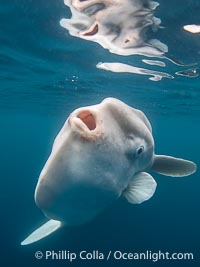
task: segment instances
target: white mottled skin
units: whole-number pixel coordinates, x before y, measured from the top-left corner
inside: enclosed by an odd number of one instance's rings
[[[140,111],[132,108],[117,99],[111,98],[107,98],[100,104],[75,110],[69,117],[55,140],[51,154],[40,175],[35,194],[35,200],[37,205],[43,210],[47,217],[61,221],[67,224],[81,224],[91,219],[117,199],[127,187],[130,181],[136,173],[150,169],[153,162],[154,154],[154,143],[151,131],[151,126],[145,115]],[[87,126],[77,116],[85,111],[90,112],[94,117],[96,124],[96,128],[90,131]],[[138,156],[136,152],[140,146],[144,146],[144,153]]]
[[[165,175],[178,177],[190,175],[196,171],[196,166],[193,162],[186,160],[163,155],[154,155],[154,141],[152,135],[151,126],[145,115],[140,111],[132,108],[119,100],[112,98],[108,98],[97,105],[80,108],[72,112],[56,138],[50,156],[41,172],[35,193],[35,201],[49,219],[48,221],[30,234],[20,245],[27,245],[33,243],[51,234],[64,225],[75,225],[84,223],[93,218],[122,195],[132,204],[139,204],[149,199],[154,195],[157,184],[151,175],[145,172],[149,170]]]

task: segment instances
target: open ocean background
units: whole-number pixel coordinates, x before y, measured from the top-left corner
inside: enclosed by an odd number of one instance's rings
[[[0,208],[1,212],[0,223],[0,267],[19,266],[119,266],[199,266],[200,262],[200,176],[198,170],[194,175],[183,178],[172,178],[153,174],[158,184],[156,193],[152,199],[141,205],[134,206],[120,200],[89,224],[74,228],[63,228],[49,237],[29,246],[20,246],[20,242],[33,230],[46,220],[35,204],[33,196],[39,174],[50,152],[55,137],[71,111],[78,107],[94,104],[109,96],[115,97],[145,112],[152,124],[157,154],[167,154],[192,160],[200,167],[200,78],[191,78],[176,76],[174,80],[164,79],[159,82],[148,81],[148,76],[121,73],[119,74],[96,69],[96,64],[100,61],[118,61],[143,67],[140,56],[123,57],[112,54],[102,48],[98,44],[72,37],[58,24],[61,18],[71,16],[68,8],[63,4],[63,0],[0,0],[0,152],[0,177],[1,181]],[[160,40],[169,46],[169,56],[187,63],[200,63],[200,34],[193,35],[182,30],[183,25],[196,23],[200,25],[200,0],[179,0],[169,1],[159,0],[160,6],[156,11],[156,16],[161,18],[164,29],[156,33]],[[155,263],[151,261],[79,261],[36,260],[34,255],[37,250],[43,251],[50,250],[65,250],[78,253],[82,250],[105,252],[119,250],[126,252],[144,252],[148,249],[155,253],[159,250],[171,252],[193,252],[195,260],[191,261],[159,261]],[[184,69],[167,62],[166,72],[173,73]],[[160,68],[149,66],[156,70]]]

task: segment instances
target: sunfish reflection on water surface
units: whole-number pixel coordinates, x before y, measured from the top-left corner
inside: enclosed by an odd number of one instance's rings
[[[146,117],[142,112],[127,105],[119,100],[112,98],[107,98],[100,103],[101,104],[80,108],[72,112],[54,141],[52,151],[40,175],[35,192],[35,200],[38,207],[42,209],[49,221],[36,230],[25,239],[21,244],[26,245],[37,241],[52,233],[63,225],[76,225],[84,223],[92,219],[120,197],[125,197],[130,203],[137,204],[144,202],[153,196],[156,188],[156,183],[152,176],[145,171],[154,171],[161,174],[169,176],[186,176],[196,172],[196,166],[193,162],[168,156],[154,154],[154,142],[150,123]]]
[[[63,18],[60,22],[61,26],[68,30],[70,35],[90,41],[96,42],[106,49],[113,53],[124,56],[133,55],[143,55],[153,57],[163,57],[168,50],[167,45],[154,38],[148,38],[146,33],[148,30],[153,33],[160,28],[161,20],[154,16],[154,12],[159,5],[159,3],[151,0],[89,0],[85,1],[81,0],[64,0],[65,5],[69,7],[72,16],[68,19]]]

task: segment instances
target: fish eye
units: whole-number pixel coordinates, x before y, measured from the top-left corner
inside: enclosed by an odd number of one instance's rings
[[[138,156],[142,154],[144,150],[144,146],[140,146],[137,150],[137,152],[136,152]]]

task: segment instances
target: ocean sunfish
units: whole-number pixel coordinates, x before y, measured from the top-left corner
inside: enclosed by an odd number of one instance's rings
[[[147,171],[153,171],[164,175],[177,177],[190,175],[196,171],[196,166],[193,162],[168,156],[154,154],[154,141],[150,123],[144,113],[114,98],[106,98],[99,104],[91,106],[79,108],[72,112],[54,141],[52,151],[40,175],[35,192],[35,202],[49,220],[26,238],[20,245],[26,245],[37,241],[45,237],[64,225],[79,225],[91,220],[120,197],[126,198],[128,202],[135,204],[141,203],[152,197],[156,188],[156,182],[153,178]]]

